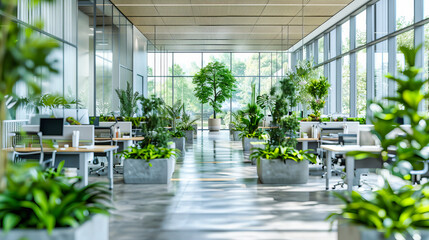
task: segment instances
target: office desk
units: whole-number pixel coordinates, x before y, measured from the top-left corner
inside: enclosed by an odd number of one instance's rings
[[[61,161],[65,161],[64,167],[73,168],[78,168],[78,176],[82,176],[82,185],[84,186],[88,185],[88,160],[91,154],[97,153],[100,154],[105,154],[108,160],[108,170],[109,188],[113,190],[113,152],[118,148],[117,146],[103,145],[98,145],[87,148],[75,148],[71,147],[67,148],[57,148],[55,165],[56,167]],[[40,151],[40,148],[25,147],[27,148],[16,148],[16,152],[25,152]],[[44,152],[49,152],[55,149],[49,148],[44,148]],[[7,151],[14,151],[11,148]]]
[[[331,154],[334,153],[341,153],[345,154],[352,151],[361,151],[374,153],[378,153],[382,151],[382,148],[379,146],[370,146],[348,145],[343,146],[339,145],[321,145],[322,149],[326,150],[327,154],[326,165],[326,190],[330,189],[329,188],[329,182],[331,175],[331,167],[332,163]],[[354,176],[355,161],[354,157],[346,156],[346,176],[347,190],[352,191]],[[361,161],[367,161],[365,160],[358,160]],[[367,168],[372,168],[371,166]]]
[[[318,139],[316,138],[297,138],[297,141],[302,143],[302,150],[308,150],[308,143],[311,142],[318,142]]]

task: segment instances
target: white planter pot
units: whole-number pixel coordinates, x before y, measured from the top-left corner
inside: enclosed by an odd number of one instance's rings
[[[193,130],[188,130],[190,131],[185,131],[186,143],[189,144],[193,144],[194,132]]]
[[[78,227],[74,228],[55,228],[50,235],[46,229],[14,229],[5,234],[3,231],[0,231],[0,239],[5,240],[19,240],[23,239],[30,240],[93,240],[109,240],[109,217],[104,215],[99,214],[94,216],[88,221]]]
[[[286,164],[283,160],[277,159],[268,160],[266,159],[262,159],[259,161],[257,161],[257,170],[258,176],[261,182],[265,184],[304,184],[308,182],[309,170],[308,164],[309,165],[308,161],[296,162],[292,160],[286,160]]]
[[[266,141],[255,138],[251,138],[243,137],[242,142],[243,146],[243,150],[246,151],[250,151],[251,149],[251,143],[254,142],[264,142]]]
[[[175,157],[171,157],[167,159],[156,159],[150,160],[151,166],[145,160],[139,159],[124,159],[124,182],[127,184],[165,184],[170,182],[175,166]]]
[[[211,131],[219,131],[221,127],[221,119],[219,118],[215,118],[217,119],[208,119],[208,129]]]
[[[242,132],[243,131],[234,131],[233,134],[233,141],[240,141],[241,140],[240,135]]]
[[[179,150],[182,154],[185,152],[185,137],[181,137],[179,138],[174,138],[172,139],[175,144],[175,148]]]
[[[395,240],[394,236],[390,236],[388,239],[384,238],[384,234],[377,231],[377,230],[365,227],[360,225],[348,223],[343,220],[340,220],[338,226],[338,240]],[[419,233],[421,237],[420,239],[429,239],[429,230],[420,230]],[[411,236],[410,238],[406,238],[406,240],[414,240]]]

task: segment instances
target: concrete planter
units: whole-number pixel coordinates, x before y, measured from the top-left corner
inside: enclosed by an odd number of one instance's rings
[[[309,170],[308,164],[309,165],[308,161],[296,162],[292,160],[286,160],[286,164],[283,160],[277,159],[268,160],[266,159],[262,159],[257,162],[257,170],[258,176],[261,182],[265,184],[304,184],[308,182]]]
[[[258,142],[251,142],[251,148],[250,152],[251,154],[257,150],[255,149],[264,149],[266,148],[266,144],[265,144]],[[250,158],[252,165],[256,165],[256,161],[257,162],[255,158],[252,158],[251,160]]]
[[[127,184],[165,184],[170,182],[175,166],[175,157],[171,157],[167,159],[156,159],[150,160],[151,166],[149,164],[146,160],[138,159],[124,159],[124,182]]]
[[[194,133],[193,130],[187,130],[189,131],[185,131],[185,136],[187,145],[188,144],[193,144],[193,140],[194,136],[193,137]]]
[[[264,142],[266,141],[255,138],[251,138],[243,137],[242,141],[243,145],[243,150],[246,151],[250,151],[251,149],[251,143],[254,142]]]
[[[209,118],[211,119],[208,119],[208,127],[209,131],[219,131],[221,127],[221,119],[219,118],[213,119]]]
[[[179,138],[174,138],[172,139],[175,144],[175,148],[179,150],[182,154],[185,152],[185,137],[181,137]]]
[[[395,240],[395,236],[390,236],[388,239],[384,238],[384,234],[377,231],[377,230],[365,227],[360,225],[348,223],[343,220],[340,220],[338,226],[338,240]],[[419,233],[421,237],[420,239],[429,239],[429,230],[420,230]],[[414,240],[410,237],[405,240]]]
[[[194,135],[194,138],[197,138],[198,124],[194,124],[192,125],[194,129],[193,131]]]
[[[233,141],[240,141],[241,140],[240,135],[242,132],[243,131],[238,131],[234,130],[233,133]]]
[[[104,215],[99,214],[92,217],[91,219],[80,226],[75,228],[55,228],[50,236],[46,230],[47,229],[14,229],[5,234],[3,231],[0,231],[0,239],[5,240],[19,240],[23,239],[30,240],[92,240],[109,240],[109,217]]]

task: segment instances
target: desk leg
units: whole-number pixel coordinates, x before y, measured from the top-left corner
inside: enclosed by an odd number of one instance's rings
[[[85,153],[80,153],[79,156],[79,163],[78,176],[81,176],[82,178],[82,183],[80,183],[84,186],[87,186],[88,184],[88,162],[86,156],[88,155]]]
[[[303,141],[302,144],[302,150],[308,150],[308,141]]]
[[[347,156],[346,159],[346,171],[347,185],[347,189],[350,193],[351,192],[353,188],[354,170],[354,158],[350,156]]]
[[[326,190],[329,190],[330,185],[329,182],[331,175],[331,170],[332,172],[331,166],[332,164],[331,153],[330,151],[326,151],[326,158],[327,156],[326,162],[325,160],[327,166],[326,167]],[[323,153],[322,154],[323,156]]]
[[[113,188],[113,151],[109,151],[105,154],[107,154],[108,164],[108,173],[109,185],[109,189],[112,190]]]

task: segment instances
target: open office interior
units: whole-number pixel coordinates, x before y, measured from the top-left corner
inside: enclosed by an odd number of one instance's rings
[[[0,0],[0,146],[0,239],[133,240],[190,240],[283,239],[318,240],[429,239],[429,1],[425,0]]]

